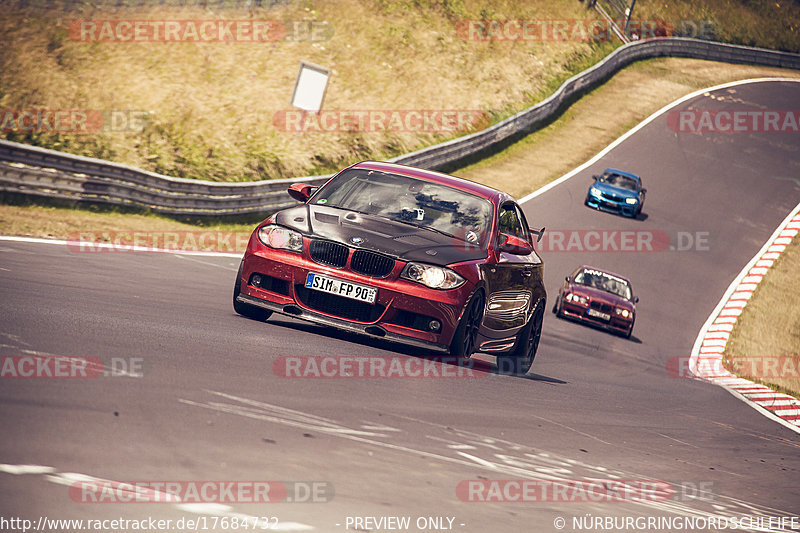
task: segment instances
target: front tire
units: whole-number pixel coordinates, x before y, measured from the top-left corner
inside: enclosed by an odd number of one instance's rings
[[[563,318],[564,316],[562,312],[562,309],[563,301],[560,295],[559,296],[555,303],[554,304],[552,311],[556,316],[558,318]]]
[[[522,334],[519,338],[513,352],[508,355],[498,356],[498,368],[501,373],[509,373],[515,375],[525,375],[530,369],[535,358],[541,336],[544,311],[543,306],[538,306],[528,324],[523,330]]]
[[[242,280],[243,266],[243,260],[240,264],[236,277],[233,294],[233,305],[235,312],[241,315],[255,320],[264,321],[270,317],[273,311],[271,311],[245,303],[237,301],[237,298],[240,294]]]
[[[470,357],[476,350],[478,331],[482,322],[484,310],[484,298],[482,292],[477,291],[470,300],[464,312],[451,341],[450,349],[450,353],[453,357],[466,359]]]
[[[625,335],[624,335],[626,339],[630,339],[632,332],[634,328],[635,322],[633,322],[630,328]]]

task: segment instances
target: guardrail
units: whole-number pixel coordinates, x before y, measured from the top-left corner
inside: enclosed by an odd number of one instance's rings
[[[315,176],[242,183],[224,183],[168,177],[121,164],[0,140],[0,190],[25,195],[133,206],[173,215],[234,215],[271,212],[296,203],[284,193],[289,184],[299,182],[319,185],[331,176]],[[393,158],[388,161],[435,170],[445,170],[490,152],[498,146],[531,133],[554,118],[565,104],[583,91],[600,83],[625,66],[637,60],[659,57],[681,57],[796,69],[800,70],[800,55],[685,38],[663,38],[630,43],[617,49],[597,64],[567,80],[546,100],[481,131]]]
[[[256,182],[216,182],[170,177],[118,163],[64,153],[27,145],[0,140],[0,190],[25,195],[138,207],[166,214],[181,215],[238,215],[269,212],[297,204],[285,193],[288,186],[298,180],[313,184],[322,184],[330,176],[320,176],[292,179],[265,180]]]

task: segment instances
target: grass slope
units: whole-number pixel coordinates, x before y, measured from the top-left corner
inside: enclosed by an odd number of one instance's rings
[[[129,110],[146,113],[148,120],[142,132],[69,133],[0,131],[6,139],[117,161],[173,176],[230,181],[300,176],[333,171],[358,160],[387,158],[466,133],[450,131],[424,133],[409,131],[298,133],[283,131],[272,122],[276,114],[288,109],[299,62],[304,59],[332,70],[324,107],[329,110],[478,110],[486,113],[487,121],[473,124],[478,129],[544,99],[560,82],[608,54],[617,44],[548,40],[483,42],[462,39],[456,29],[467,20],[525,19],[538,21],[596,19],[598,15],[579,0],[323,0],[263,1],[260,8],[243,2],[203,2],[147,2],[92,1],[72,2],[73,8],[36,7],[43,2],[0,2],[0,110]],[[755,0],[638,1],[634,18],[666,21],[680,30],[684,21],[704,21],[718,39],[747,44],[800,51],[797,23],[800,17],[798,2]],[[253,42],[84,42],[70,37],[70,24],[80,20],[123,20],[268,20],[301,21],[322,29],[314,39]]]

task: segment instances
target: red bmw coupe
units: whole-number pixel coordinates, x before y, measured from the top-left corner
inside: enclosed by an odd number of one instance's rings
[[[617,333],[629,338],[632,333],[635,322],[635,305],[638,301],[638,297],[634,296],[630,281],[612,272],[584,265],[567,277],[559,290],[558,296],[552,310],[559,318],[566,318],[594,325]]]
[[[233,304],[238,314],[265,321],[273,312],[349,331],[423,347],[465,358],[478,351],[498,356],[498,367],[523,374],[529,370],[538,348],[546,302],[542,260],[534,250],[532,238],[545,230],[531,232],[520,208],[510,195],[476,183],[437,172],[381,162],[360,162],[341,171],[319,188],[304,184],[291,185],[288,193],[303,204],[275,213],[254,229],[235,280]]]

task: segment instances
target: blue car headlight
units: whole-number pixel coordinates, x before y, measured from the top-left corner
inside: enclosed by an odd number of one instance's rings
[[[601,195],[601,191],[595,187],[591,187],[589,193],[594,196],[599,196]]]
[[[638,199],[636,198],[627,198],[626,201],[627,204],[635,205],[638,201]]]

